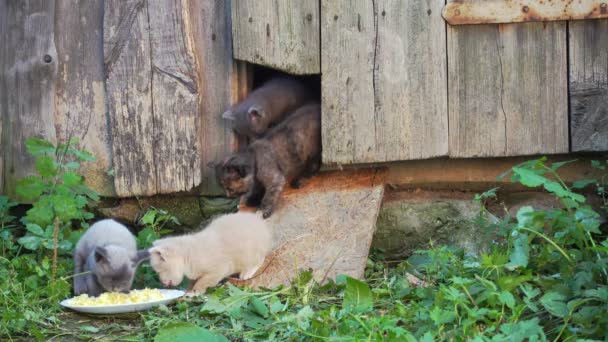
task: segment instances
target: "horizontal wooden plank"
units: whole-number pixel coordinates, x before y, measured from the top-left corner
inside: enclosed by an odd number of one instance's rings
[[[550,23],[528,23],[509,25],[448,26],[449,86],[450,157],[489,157],[560,153],[568,152],[568,127],[566,25],[563,21]]]
[[[445,26],[440,14],[443,4],[441,0],[414,1],[410,2],[391,0],[373,2],[365,1],[327,1],[322,1],[322,36],[323,162],[343,164],[365,163],[427,158],[448,155],[448,145]]]
[[[278,69],[293,74],[316,74],[320,72],[319,1],[315,0],[241,0],[232,2],[232,21],[234,58]]]
[[[498,23],[532,22],[545,21],[592,19],[608,18],[608,3],[604,0],[553,1],[519,0],[450,0],[445,6],[442,14],[445,20],[451,25],[487,24]]]
[[[573,22],[569,23],[570,71],[570,115],[572,151],[608,151],[608,19],[599,21]]]

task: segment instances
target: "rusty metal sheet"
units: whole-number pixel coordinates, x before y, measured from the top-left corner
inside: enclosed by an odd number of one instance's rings
[[[255,287],[272,287],[282,284],[288,284],[302,270],[312,269],[313,277],[319,282],[344,274],[357,278],[363,278],[365,267],[383,196],[386,169],[365,169],[357,170],[323,172],[305,182],[300,189],[285,189],[281,196],[278,208],[268,220],[275,234],[275,249],[267,258],[265,263],[252,279],[242,281],[230,279],[233,284]],[[255,208],[241,206],[240,211],[255,211]]]
[[[608,18],[608,0],[557,0],[549,1],[527,0],[496,0],[478,1],[454,0],[448,2],[445,6],[442,13],[443,18],[451,25],[486,24],[544,21],[573,20]]]

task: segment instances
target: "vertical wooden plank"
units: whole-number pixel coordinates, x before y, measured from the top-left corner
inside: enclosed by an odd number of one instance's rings
[[[463,26],[449,26],[448,31],[449,115],[450,157],[488,157],[526,155],[542,153],[562,153],[568,151],[566,23],[561,22],[533,23]]]
[[[403,1],[389,0],[377,1],[377,19],[378,25],[375,72],[376,123],[379,149],[376,159],[380,161],[389,161],[409,159],[418,159],[448,155],[447,85],[446,27],[441,16],[441,10],[444,4],[444,0]]]
[[[58,141],[67,141],[71,136],[80,138],[82,147],[92,152],[96,157],[96,162],[84,164],[82,169],[87,184],[104,196],[115,196],[113,179],[105,172],[112,168],[112,149],[105,101],[103,53],[103,0],[80,1],[74,0],[63,0],[56,3],[54,25],[57,54],[58,70],[55,100],[55,118]]]
[[[202,19],[195,16],[190,17],[187,0],[177,1],[148,1],[152,70],[152,96],[154,123],[154,161],[156,165],[157,193],[168,193],[190,190],[201,182],[200,142],[198,137],[199,115],[199,85],[193,49],[194,40],[191,26],[194,21]]]
[[[571,143],[573,152],[584,151],[608,151],[608,145],[608,20],[569,21],[570,73],[570,103]]]
[[[156,165],[153,154],[154,138],[154,122],[152,100],[151,58],[148,16],[148,11],[145,0],[107,0],[104,7],[104,62],[107,75],[106,82],[106,96],[112,136],[112,149],[115,187],[118,196],[151,195],[156,193],[157,182]]]
[[[323,163],[351,164],[425,158],[446,155],[448,151],[447,138],[447,110],[445,24],[440,14],[444,1],[434,0],[415,2],[405,2],[393,0],[375,1],[353,1],[349,2],[323,0],[321,4],[323,127]]]
[[[199,191],[204,194],[223,194],[222,188],[217,184],[213,169],[206,166],[209,162],[221,159],[236,147],[236,139],[231,129],[221,115],[231,104],[237,102],[246,95],[243,91],[247,84],[247,74],[244,63],[234,63],[232,56],[232,33],[230,1],[217,0],[203,2],[195,1],[191,2],[191,12],[197,20],[193,20],[193,30],[195,54],[198,62],[200,112],[199,135],[201,150],[201,160],[202,180]]]
[[[34,166],[33,159],[27,155],[24,143],[25,139],[31,136],[37,136],[55,141],[54,108],[55,80],[57,72],[57,54],[55,49],[53,24],[55,1],[49,0],[31,0],[27,1],[0,1],[0,45],[4,48],[0,49],[0,115],[2,119],[2,134],[0,142],[0,152],[3,156],[3,180],[4,186],[1,193],[14,196],[16,179],[23,177],[33,172]]]
[[[232,2],[232,9],[234,58],[267,66],[294,74],[315,74],[320,72],[319,0],[241,0]]]

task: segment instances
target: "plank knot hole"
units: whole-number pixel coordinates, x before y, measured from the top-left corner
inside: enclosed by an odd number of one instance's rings
[[[47,54],[43,56],[43,61],[46,63],[51,63],[52,61],[52,57],[49,55]]]
[[[522,10],[524,13],[528,13],[529,12],[529,8],[526,4],[526,6],[523,6]]]

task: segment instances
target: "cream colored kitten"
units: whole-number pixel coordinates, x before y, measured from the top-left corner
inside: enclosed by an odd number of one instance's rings
[[[250,279],[262,265],[267,254],[271,252],[273,243],[271,230],[261,217],[253,213],[244,212],[225,215],[214,220],[204,229],[196,233],[162,239],[155,241],[149,250],[151,258],[150,262],[164,286],[176,286],[182,282],[184,276],[192,281],[190,288],[185,295],[194,296],[204,293],[208,287],[216,286],[222,279],[234,274],[239,274],[240,279]]]

